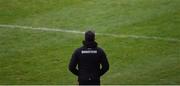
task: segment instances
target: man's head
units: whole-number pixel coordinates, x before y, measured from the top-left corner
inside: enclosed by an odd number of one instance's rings
[[[95,41],[95,33],[92,31],[88,31],[86,32],[85,33],[85,41],[90,42]]]

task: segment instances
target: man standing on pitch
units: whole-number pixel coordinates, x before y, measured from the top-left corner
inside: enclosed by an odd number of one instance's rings
[[[109,64],[105,53],[101,48],[97,47],[97,43],[95,41],[95,33],[91,31],[87,31],[85,34],[85,40],[83,42],[83,46],[75,50],[75,51],[72,56],[71,60],[69,64],[69,70],[74,74],[78,76],[79,85],[100,85],[100,77],[107,72],[109,68]]]

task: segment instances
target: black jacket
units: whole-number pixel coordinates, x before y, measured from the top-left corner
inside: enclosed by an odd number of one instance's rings
[[[81,47],[77,49],[76,49],[72,56],[71,60],[69,64],[69,70],[74,74],[78,76],[78,80],[80,81],[81,80],[85,81],[88,80],[100,81],[100,76],[101,76],[108,71],[109,67],[109,64],[105,53],[101,48],[97,47],[97,43],[95,42],[89,42],[83,41],[83,45],[85,45]]]

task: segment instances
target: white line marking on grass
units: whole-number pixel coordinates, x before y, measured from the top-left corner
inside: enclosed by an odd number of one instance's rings
[[[116,34],[104,33],[96,33],[96,35],[106,36],[120,38],[129,38],[142,39],[146,39],[151,40],[149,39],[158,40],[171,41],[176,42],[180,42],[180,39],[174,38],[166,38],[162,37],[150,36],[144,36],[132,35],[128,35],[118,34],[120,35]],[[38,27],[37,28],[35,27],[28,26],[14,25],[8,25],[0,24],[0,27],[3,28],[14,28],[27,29],[36,30],[47,31],[62,32],[71,33],[80,34],[84,34],[84,32],[76,30],[68,30],[56,28],[52,28]]]

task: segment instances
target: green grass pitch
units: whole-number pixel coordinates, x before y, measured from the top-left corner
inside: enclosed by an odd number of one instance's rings
[[[180,39],[180,0],[0,0],[0,25],[17,25],[35,27],[57,28],[67,30],[87,31],[90,28],[99,33],[121,34],[153,37],[171,38]],[[73,74],[68,71],[68,65],[72,52],[78,47],[82,46],[83,35],[73,33],[57,32],[34,30],[18,28],[0,27],[0,84],[21,84],[25,85],[30,84],[32,85],[37,84],[77,84],[77,79]],[[150,39],[136,38],[119,38],[115,37],[99,35],[96,37],[100,47],[103,47],[107,54],[110,64],[110,69],[102,78],[102,84],[175,84],[180,84],[180,42],[174,41]]]

